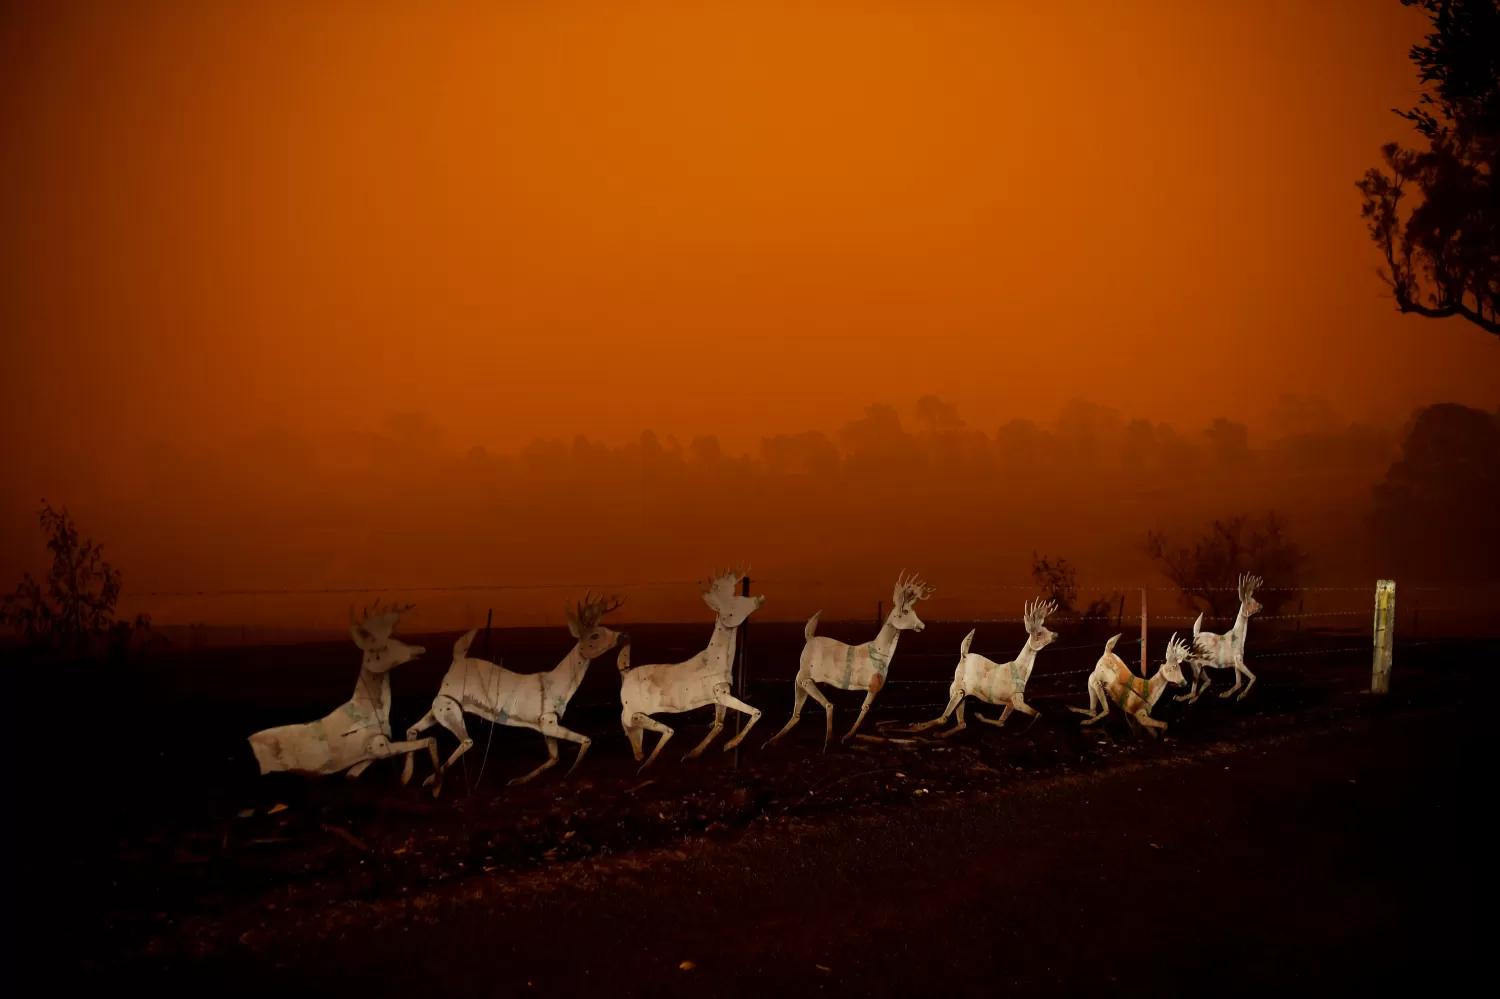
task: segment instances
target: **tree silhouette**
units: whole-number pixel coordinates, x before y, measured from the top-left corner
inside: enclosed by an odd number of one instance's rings
[[[1500,508],[1500,415],[1447,402],[1418,410],[1402,447],[1402,453],[1373,491],[1374,523],[1390,572],[1414,573],[1429,579],[1492,579],[1500,553],[1500,528],[1495,515]]]
[[[1261,520],[1243,514],[1210,523],[1208,531],[1195,541],[1192,548],[1179,547],[1174,549],[1163,532],[1149,531],[1146,537],[1144,549],[1159,565],[1162,572],[1180,591],[1181,603],[1190,610],[1207,610],[1214,618],[1222,620],[1238,611],[1236,584],[1240,573],[1252,573],[1265,579],[1268,589],[1257,591],[1256,599],[1270,615],[1295,598],[1307,554],[1285,534],[1285,522],[1273,511]]]
[[[19,631],[29,645],[66,655],[84,655],[94,639],[109,638],[117,648],[135,631],[149,629],[149,616],[139,615],[133,625],[113,620],[121,583],[121,573],[102,558],[102,546],[89,539],[83,539],[65,506],[60,512],[44,500],[38,519],[54,561],[44,582],[39,582],[26,573],[14,592],[0,603],[0,623]]]
[[[1386,263],[1379,273],[1392,290],[1399,311],[1434,318],[1458,316],[1500,337],[1500,189],[1496,185],[1497,152],[1500,148],[1500,0],[1401,0],[1403,5],[1419,7],[1429,15],[1432,31],[1409,52],[1425,89],[1416,108],[1393,111],[1413,124],[1426,141],[1426,149],[1408,149],[1392,142],[1381,148],[1386,170],[1371,168],[1357,185],[1363,196],[1362,215]],[[1403,199],[1413,188],[1422,199],[1404,211]]]

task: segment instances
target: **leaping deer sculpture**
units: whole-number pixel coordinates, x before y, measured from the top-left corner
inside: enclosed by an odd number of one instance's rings
[[[629,635],[601,625],[601,617],[623,605],[622,599],[594,599],[590,591],[582,602],[566,611],[569,633],[577,640],[572,650],[551,671],[527,674],[512,672],[495,663],[467,656],[478,629],[471,629],[455,643],[452,663],[428,713],[406,732],[409,740],[438,723],[461,741],[447,761],[436,770],[423,784],[431,787],[434,798],[440,793],[444,773],[474,744],[467,732],[463,716],[466,711],[495,724],[532,729],[544,735],[549,757],[534,770],[508,783],[523,784],[559,762],[559,739],[577,743],[581,746],[568,775],[575,771],[592,743],[588,737],[561,726],[560,719],[584,677],[591,661],[618,645],[628,644]],[[401,778],[404,784],[411,778],[414,761],[409,757]]]
[[[1024,691],[1038,652],[1056,639],[1058,635],[1044,627],[1045,618],[1056,609],[1056,603],[1038,601],[1025,604],[1023,621],[1029,637],[1017,658],[1007,663],[998,663],[968,650],[977,630],[971,630],[961,643],[960,657],[950,689],[950,700],[941,717],[910,727],[907,731],[918,732],[946,723],[950,715],[957,712],[955,727],[940,733],[941,738],[951,736],[965,729],[964,708],[966,697],[973,696],[992,705],[1005,707],[998,720],[975,714],[979,721],[998,727],[1003,726],[1014,710],[1039,718],[1040,713],[1024,702]]]
[[[1248,695],[1256,680],[1255,676],[1245,665],[1244,654],[1249,618],[1261,610],[1261,604],[1253,598],[1253,593],[1264,581],[1259,577],[1242,573],[1238,580],[1239,609],[1233,628],[1225,634],[1200,632],[1203,616],[1201,612],[1193,624],[1194,651],[1188,661],[1194,672],[1193,688],[1186,694],[1177,696],[1175,700],[1193,703],[1208,690],[1211,683],[1207,668],[1230,668],[1236,671],[1236,681],[1232,688],[1220,694],[1220,698],[1229,698],[1239,691],[1244,678],[1248,678],[1250,682],[1239,696],[1241,700]]]
[[[1111,702],[1117,704],[1128,720],[1156,736],[1163,734],[1168,725],[1151,717],[1150,713],[1169,684],[1180,686],[1186,682],[1180,665],[1189,655],[1189,647],[1173,633],[1169,641],[1165,659],[1159,670],[1148,680],[1134,675],[1125,662],[1112,651],[1121,636],[1117,635],[1108,640],[1105,649],[1087,683],[1091,706],[1087,709],[1069,706],[1069,710],[1089,716],[1082,725],[1093,725],[1108,715]]]
[[[748,570],[717,571],[708,587],[700,587],[705,602],[717,615],[708,648],[691,659],[677,664],[630,666],[630,646],[622,649],[617,660],[621,675],[622,724],[636,760],[642,760],[644,730],[658,731],[661,737],[639,770],[649,768],[673,734],[673,729],[650,716],[658,712],[679,713],[712,704],[715,710],[713,727],[702,741],[682,758],[689,761],[702,753],[723,728],[728,707],[750,716],[744,729],[722,747],[727,753],[743,741],[763,712],[733,696],[732,668],[738,627],[764,603],[764,596],[743,596],[735,593],[736,584]]]
[[[805,640],[795,681],[793,714],[789,722],[764,745],[770,746],[796,726],[800,719],[807,698],[811,697],[823,707],[826,721],[824,751],[832,737],[834,705],[816,687],[819,682],[844,690],[863,690],[867,692],[856,721],[841,741],[846,742],[855,735],[884,683],[901,634],[906,630],[920,631],[925,627],[913,609],[917,601],[930,598],[936,590],[914,577],[906,578],[903,571],[895,584],[891,611],[875,640],[856,646],[814,634],[822,612],[809,619],[804,630]]]
[[[355,621],[351,610],[351,636],[363,653],[358,683],[350,700],[319,721],[275,727],[258,732],[248,738],[262,775],[280,770],[310,775],[327,775],[346,770],[348,779],[358,778],[375,760],[408,753],[407,767],[411,767],[411,753],[426,748],[436,768],[439,759],[433,738],[392,743],[389,717],[391,702],[389,670],[425,653],[424,647],[406,644],[390,636],[403,613],[414,605],[380,607],[377,600],[374,612],[366,611],[362,621]]]

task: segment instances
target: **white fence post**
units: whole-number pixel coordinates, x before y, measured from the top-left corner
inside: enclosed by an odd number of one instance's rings
[[[1141,675],[1143,679],[1148,679],[1147,626],[1147,588],[1141,587],[1141,636],[1140,640],[1141,646],[1140,659]]]
[[[1376,588],[1373,633],[1373,664],[1371,693],[1382,694],[1389,692],[1393,642],[1395,601],[1395,580],[1378,580]]]

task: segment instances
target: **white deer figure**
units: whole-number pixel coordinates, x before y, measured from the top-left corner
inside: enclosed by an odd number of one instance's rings
[[[381,609],[377,600],[374,613],[367,611],[362,621],[355,622],[351,613],[351,635],[364,654],[353,698],[327,716],[314,722],[281,726],[257,732],[248,738],[262,775],[279,770],[310,775],[327,775],[346,770],[348,779],[358,778],[373,761],[404,753],[409,755],[424,748],[430,753],[435,767],[438,761],[435,739],[392,742],[389,718],[391,702],[389,670],[422,655],[426,650],[390,637],[401,615],[413,605],[393,606]]]
[[[1236,681],[1231,689],[1221,694],[1220,698],[1229,698],[1239,691],[1244,678],[1248,677],[1249,683],[1238,697],[1243,699],[1254,685],[1257,677],[1245,666],[1244,653],[1249,618],[1261,610],[1261,604],[1253,598],[1253,592],[1264,582],[1259,576],[1241,575],[1238,580],[1239,610],[1232,630],[1224,634],[1200,632],[1203,617],[1201,613],[1193,624],[1194,652],[1188,661],[1194,672],[1193,688],[1186,694],[1177,696],[1174,700],[1194,703],[1212,684],[1206,668],[1233,668],[1236,673]]]
[[[1007,663],[997,663],[969,650],[977,629],[970,631],[961,644],[960,657],[950,689],[950,700],[941,717],[911,727],[909,731],[918,732],[944,724],[956,709],[957,721],[954,727],[939,734],[942,738],[951,736],[965,729],[964,708],[966,698],[970,695],[990,704],[1005,707],[998,720],[975,714],[980,721],[998,727],[1004,725],[1014,710],[1039,718],[1040,713],[1024,702],[1024,691],[1038,652],[1056,639],[1058,635],[1044,626],[1045,618],[1056,609],[1055,603],[1037,601],[1025,604],[1023,618],[1028,638],[1017,658]]]
[[[1117,704],[1128,720],[1139,725],[1156,737],[1164,733],[1168,725],[1151,717],[1150,713],[1169,684],[1181,686],[1186,683],[1180,664],[1189,656],[1189,647],[1174,633],[1169,640],[1165,660],[1157,673],[1147,680],[1133,674],[1125,662],[1112,651],[1121,635],[1117,635],[1108,640],[1105,649],[1088,681],[1090,705],[1088,709],[1069,706],[1069,710],[1089,716],[1082,725],[1093,725],[1108,715],[1111,702]]]
[[[804,631],[805,639],[794,687],[794,709],[789,722],[764,745],[771,746],[798,724],[807,698],[811,697],[824,708],[826,722],[824,752],[832,738],[834,706],[817,688],[819,682],[844,690],[867,690],[866,695],[855,723],[841,741],[846,742],[856,734],[875,698],[884,685],[901,633],[908,630],[921,631],[924,626],[914,610],[915,602],[931,598],[935,590],[915,577],[905,578],[904,569],[895,584],[891,611],[874,641],[855,646],[814,634],[822,612],[815,613],[807,623]]]
[[[763,594],[752,597],[735,594],[735,585],[746,573],[738,569],[715,574],[708,587],[701,587],[704,601],[718,615],[707,649],[681,664],[631,666],[629,645],[619,653],[618,664],[621,674],[622,723],[636,760],[642,759],[644,730],[658,731],[661,737],[639,770],[649,767],[672,736],[673,729],[650,716],[657,712],[679,713],[711,704],[715,707],[714,724],[705,738],[682,759],[695,759],[723,729],[727,707],[750,716],[745,728],[723,746],[723,751],[733,750],[748,734],[763,712],[733,696],[732,669],[738,627],[765,602]]]
[[[523,784],[559,763],[559,738],[581,745],[567,777],[575,771],[592,743],[588,737],[561,726],[560,720],[592,661],[618,644],[628,644],[629,635],[601,625],[602,616],[622,606],[623,599],[594,599],[590,590],[582,603],[566,611],[568,630],[577,641],[573,648],[552,671],[526,674],[513,672],[486,660],[468,657],[468,651],[478,629],[471,629],[455,643],[452,663],[428,713],[406,732],[409,740],[438,723],[458,738],[461,742],[445,763],[423,782],[437,798],[444,774],[473,744],[462,717],[466,711],[495,724],[535,730],[543,735],[549,756],[536,769],[508,783]],[[409,757],[401,778],[404,784],[411,779],[414,761]]]

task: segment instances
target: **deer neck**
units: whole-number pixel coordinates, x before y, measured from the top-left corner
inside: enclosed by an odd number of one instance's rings
[[[1147,694],[1146,701],[1148,710],[1153,709],[1167,687],[1169,681],[1159,669],[1147,682]]]
[[[1232,632],[1234,642],[1237,647],[1242,647],[1244,642],[1247,630],[1249,617],[1246,611],[1246,604],[1242,602],[1239,609]]]
[[[1031,646],[1029,637],[1015,661],[1015,670],[1023,679],[1028,678],[1033,666],[1038,651]]]
[[[732,665],[737,631],[737,627],[732,628],[723,624],[722,620],[716,620],[714,631],[704,654],[705,662],[728,673]]]
[[[571,698],[581,684],[584,678],[591,661],[582,655],[581,644],[575,644],[574,649],[549,673],[549,685],[555,695],[560,694],[565,701]]]
[[[377,718],[383,731],[389,734],[390,686],[389,672],[376,672],[366,668],[362,668],[351,702],[358,711]]]
[[[901,633],[888,619],[876,637],[870,644],[873,650],[888,662],[895,652]]]

